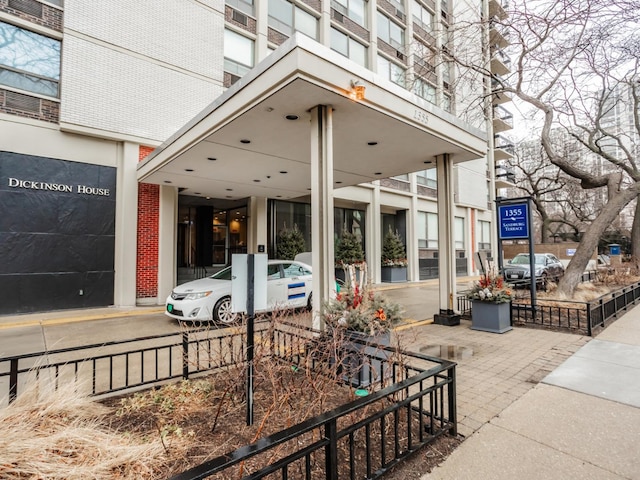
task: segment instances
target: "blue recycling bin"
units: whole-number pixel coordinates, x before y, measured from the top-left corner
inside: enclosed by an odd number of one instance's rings
[[[620,255],[620,245],[618,244],[608,244],[610,255],[614,256],[615,255]]]

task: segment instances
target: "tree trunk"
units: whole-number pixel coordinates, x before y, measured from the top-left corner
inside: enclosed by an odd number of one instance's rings
[[[631,255],[634,263],[638,265],[640,258],[640,201],[635,200],[638,202],[636,204],[634,218],[632,226],[631,235]]]
[[[559,294],[568,297],[572,296],[590,259],[598,246],[598,242],[602,234],[606,229],[616,218],[624,207],[638,195],[638,190],[640,184],[636,184],[626,190],[619,191],[613,195],[584,234],[578,247],[566,270],[565,274],[559,282],[558,287]]]

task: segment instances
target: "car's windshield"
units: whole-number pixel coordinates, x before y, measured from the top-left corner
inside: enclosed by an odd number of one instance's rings
[[[231,275],[232,271],[231,267],[227,267],[222,270],[216,273],[209,278],[215,279],[226,280],[231,280]]]
[[[519,254],[515,256],[511,263],[521,265],[529,265],[530,260],[528,254]],[[539,265],[545,265],[545,255],[535,255],[535,263]]]

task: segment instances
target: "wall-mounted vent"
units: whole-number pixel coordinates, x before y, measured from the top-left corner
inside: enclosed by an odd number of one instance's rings
[[[396,51],[396,57],[401,60],[404,61],[405,61],[406,57],[403,53],[397,50]]]
[[[404,12],[396,8],[395,11],[395,16],[404,22],[406,20],[406,16]]]
[[[246,15],[239,12],[235,10],[233,10],[232,16],[232,20],[242,25],[247,26],[248,24],[248,19]]]
[[[15,10],[31,15],[35,17],[42,18],[43,14],[43,6],[40,2],[33,0],[8,0],[8,7]]]
[[[14,92],[7,91],[5,94],[5,107],[8,108],[18,110],[25,112],[36,113],[40,113],[40,99],[38,98],[29,96]]]
[[[339,22],[342,23],[344,23],[344,15],[341,13],[334,10],[334,19]]]

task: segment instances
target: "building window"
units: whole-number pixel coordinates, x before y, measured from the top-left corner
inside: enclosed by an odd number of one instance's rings
[[[405,69],[381,56],[378,56],[377,59],[378,73],[386,78],[399,85],[403,87],[405,86],[405,81],[406,71]]]
[[[233,8],[254,17],[254,0],[225,0],[225,4]]]
[[[60,63],[60,58],[61,45],[60,41],[2,22],[0,22],[0,70],[0,84],[34,93],[55,97],[59,97]]]
[[[400,180],[407,182],[409,181],[409,175],[407,174],[400,174],[402,175],[397,175],[392,177],[392,178]]]
[[[422,212],[418,212],[418,244],[419,248],[429,248],[431,249],[438,248],[438,218],[436,213]]]
[[[331,7],[338,12],[347,17],[359,25],[366,27],[366,2],[363,0],[331,0]]]
[[[464,218],[460,217],[454,217],[454,244],[456,250],[464,250],[465,248]]]
[[[240,77],[247,73],[254,65],[254,41],[231,30],[225,29],[224,34],[224,71]]]
[[[412,12],[413,20],[427,32],[432,33],[434,24],[434,14],[432,13],[415,0],[413,0],[411,8],[412,8]]]
[[[449,94],[444,94],[443,97],[443,101],[442,108],[447,112],[451,113],[453,105],[452,98]]]
[[[491,250],[491,223],[486,221],[481,221],[481,219],[478,223],[478,233],[477,231],[478,238],[478,250]]]
[[[436,93],[437,91],[435,87],[421,78],[417,77],[414,81],[413,88],[413,93],[414,93],[422,98],[435,105],[437,100]]]
[[[404,29],[400,26],[381,13],[377,11],[377,22],[378,38],[379,38],[398,50],[404,49]]]
[[[417,184],[420,185],[436,189],[437,187],[437,172],[435,168],[430,169],[417,172],[416,175]]]
[[[268,25],[273,28],[282,32],[290,36],[293,32],[297,31],[317,40],[318,24],[317,18],[291,3],[285,0],[269,0],[268,9]]]
[[[331,30],[331,48],[341,54],[357,63],[363,67],[367,67],[367,47],[345,34],[332,27]]]

